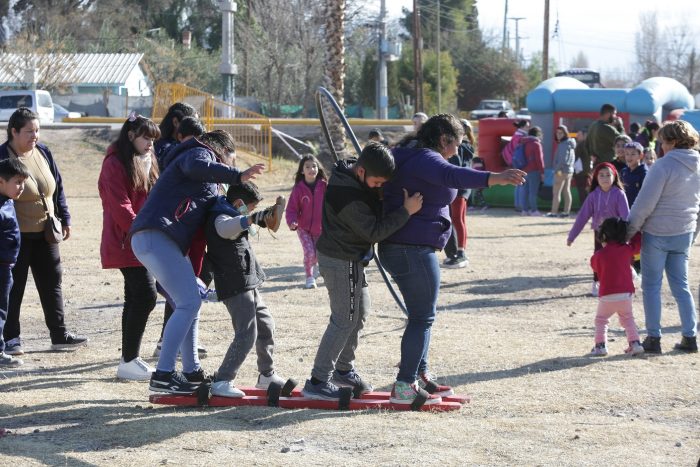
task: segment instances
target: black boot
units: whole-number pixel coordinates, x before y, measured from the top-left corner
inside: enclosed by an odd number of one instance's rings
[[[689,337],[683,336],[680,343],[675,344],[674,349],[685,352],[694,353],[698,352],[697,340],[697,336]]]
[[[646,336],[642,344],[642,346],[646,353],[657,354],[662,354],[660,342],[661,337]]]

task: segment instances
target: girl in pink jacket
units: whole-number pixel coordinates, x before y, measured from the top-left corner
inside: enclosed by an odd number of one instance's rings
[[[303,156],[299,162],[298,170],[295,175],[295,184],[290,195],[286,210],[286,221],[291,231],[296,231],[302,245],[304,257],[304,265],[306,276],[305,289],[317,288],[315,280],[318,274],[316,251],[316,243],[321,233],[323,202],[327,185],[327,176],[319,161],[312,155],[308,154]]]

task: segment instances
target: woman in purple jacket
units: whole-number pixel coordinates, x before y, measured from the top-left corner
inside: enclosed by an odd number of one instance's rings
[[[414,404],[431,397],[426,392],[437,396],[453,394],[452,387],[435,384],[428,370],[428,352],[432,324],[435,318],[440,279],[440,268],[436,251],[443,249],[450,235],[451,228],[449,206],[456,196],[457,189],[482,188],[493,185],[521,185],[524,181],[525,173],[514,168],[501,173],[479,171],[450,164],[447,159],[456,154],[463,136],[463,126],[457,118],[448,114],[431,116],[414,137],[417,144],[393,149],[396,167],[392,180],[384,185],[384,211],[390,213],[402,205],[404,197],[403,188],[411,194],[419,191],[424,197],[423,208],[412,216],[404,226],[379,245],[379,258],[398,286],[405,302],[408,314],[408,324],[402,337],[400,369],[391,396],[393,403]],[[425,389],[415,384],[417,378]]]

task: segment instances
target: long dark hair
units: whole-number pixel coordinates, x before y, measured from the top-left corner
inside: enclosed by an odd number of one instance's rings
[[[591,183],[590,187],[589,192],[593,192],[599,185],[597,178],[599,172],[603,169],[610,169],[614,177],[613,181],[612,186],[624,191],[624,187],[621,181],[618,173],[614,165],[608,162],[604,162],[598,164],[594,169],[592,175]]]
[[[172,120],[175,118],[180,122],[186,117],[191,116],[195,116],[197,113],[196,109],[191,105],[184,102],[177,102],[171,105],[166,114],[161,121],[159,128],[163,139],[175,138],[175,127]]]
[[[441,145],[441,137],[446,136],[449,140],[453,141],[462,139],[464,132],[462,123],[454,116],[450,114],[439,114],[431,117],[422,125],[417,134],[418,146],[435,150],[439,149]]]
[[[319,161],[314,155],[310,154],[306,154],[302,156],[299,162],[297,171],[296,171],[294,180],[295,184],[300,181],[305,179],[304,172],[304,164],[308,161],[313,161],[317,165],[318,169],[316,180],[321,179],[327,181],[328,179],[323,167]]]
[[[140,171],[134,169],[134,156],[135,150],[132,140],[141,136],[155,140],[159,138],[161,134],[157,125],[151,120],[142,116],[130,116],[125,122],[122,127],[118,139],[113,143],[117,152],[117,157],[124,167],[134,189],[140,190],[149,191],[155,183],[158,177],[158,164],[153,152],[151,152],[151,159],[150,170],[146,176]]]
[[[215,155],[220,162],[231,167],[235,165],[235,143],[233,138],[229,133],[224,130],[219,129],[205,133],[198,139],[214,151]]]

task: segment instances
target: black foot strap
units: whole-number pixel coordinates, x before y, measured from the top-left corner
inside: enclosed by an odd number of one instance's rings
[[[267,390],[267,395],[268,401],[267,405],[270,407],[279,407],[279,398],[282,390],[282,386],[277,383],[270,383]]]
[[[436,391],[437,393],[438,387],[433,381],[428,381],[425,386],[424,388],[426,392],[428,392],[430,394],[435,394]]]
[[[338,403],[338,410],[349,410],[350,406],[350,402],[353,396],[352,388],[344,387],[340,389],[340,397]]]
[[[197,399],[197,404],[200,406],[207,406],[211,397],[211,382],[205,379],[199,386],[195,392]]]
[[[426,395],[424,394],[419,391],[410,406],[412,411],[416,411],[421,409],[420,408],[423,406],[427,399]]]
[[[295,379],[291,378],[289,378],[281,389],[281,396],[286,397],[290,397],[292,394],[293,389],[298,385],[298,383]]]

